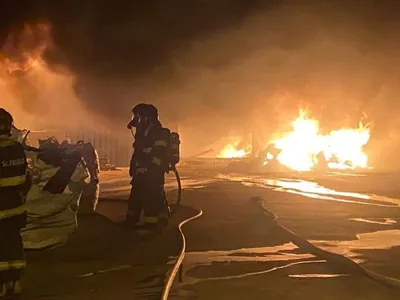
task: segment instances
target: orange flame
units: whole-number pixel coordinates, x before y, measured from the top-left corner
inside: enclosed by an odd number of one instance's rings
[[[217,158],[242,158],[247,156],[250,155],[251,151],[251,146],[247,145],[244,144],[246,143],[243,143],[241,138],[230,138],[231,142],[225,145],[223,149],[221,150],[217,156]]]
[[[318,121],[307,118],[304,111],[300,111],[300,115],[292,124],[292,131],[280,139],[273,141],[274,147],[281,152],[275,157],[281,164],[298,171],[308,171],[316,167],[319,159],[326,160],[328,168],[337,169],[345,169],[368,168],[368,157],[363,151],[364,146],[367,144],[370,138],[370,128],[360,122],[358,129],[343,129],[331,131],[328,135],[319,134],[319,125]],[[274,158],[269,152],[267,155],[266,162]]]

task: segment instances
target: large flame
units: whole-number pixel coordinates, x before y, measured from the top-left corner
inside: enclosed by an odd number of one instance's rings
[[[242,139],[244,138],[235,137],[231,137],[229,143],[225,145],[223,149],[221,150],[217,156],[219,158],[242,158],[247,156],[250,155],[251,151],[251,146]]]
[[[368,167],[368,157],[363,151],[363,147],[368,143],[370,136],[370,132],[369,127],[360,122],[358,129],[345,129],[335,130],[325,135],[319,133],[319,125],[318,121],[308,118],[304,111],[300,111],[300,115],[292,124],[292,131],[282,138],[272,142],[274,146],[280,153],[275,157],[281,164],[298,171],[308,171],[317,166],[319,160],[325,161],[328,167],[334,169],[349,169],[364,168]],[[268,152],[266,160],[270,160],[275,158]]]
[[[225,146],[217,156],[219,158],[241,158],[247,156],[248,154],[245,149],[236,149],[235,145],[229,144]]]

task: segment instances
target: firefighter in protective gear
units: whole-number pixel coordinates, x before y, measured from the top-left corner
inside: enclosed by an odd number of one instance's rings
[[[136,127],[135,138],[133,146],[134,150],[130,164],[130,175],[132,179],[131,183],[132,187],[129,199],[127,218],[129,224],[141,225],[147,229],[152,230],[157,230],[166,225],[170,211],[165,195],[164,187],[165,179],[165,174],[168,170],[168,164],[167,153],[170,137],[170,132],[167,128],[163,128],[158,118],[158,112],[155,106],[141,103],[135,106],[132,111],[133,117],[131,121],[128,125],[128,128]],[[143,209],[143,224],[139,221]]]
[[[31,180],[28,171],[27,161],[23,147],[20,143],[11,140],[10,138],[13,125],[13,117],[5,110],[0,107],[0,246],[0,299],[20,299],[20,282],[25,265],[23,246],[20,230],[26,225],[26,217],[25,202],[26,196],[30,188]]]

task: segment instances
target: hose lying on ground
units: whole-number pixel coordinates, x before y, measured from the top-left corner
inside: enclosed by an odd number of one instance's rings
[[[199,210],[197,214],[185,220],[178,224],[178,229],[180,233],[182,241],[182,246],[180,252],[177,257],[176,261],[170,273],[167,277],[165,281],[165,284],[163,288],[161,296],[161,300],[167,300],[173,283],[176,276],[182,264],[184,257],[186,249],[186,240],[182,230],[182,226],[189,222],[194,220],[198,218],[203,214],[203,210]]]
[[[288,234],[291,241],[299,248],[308,249],[309,252],[324,259],[337,262],[352,267],[352,270],[357,271],[362,273],[368,277],[382,284],[392,287],[396,288],[400,288],[400,280],[382,275],[371,271],[363,267],[352,260],[344,256],[327,251],[320,248],[311,243],[307,240],[299,236],[290,230],[279,223],[278,218],[274,213],[263,206],[266,214],[273,219],[274,222],[280,227]]]

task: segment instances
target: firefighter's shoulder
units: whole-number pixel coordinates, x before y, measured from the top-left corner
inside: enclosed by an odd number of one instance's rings
[[[17,141],[12,140],[10,139],[6,139],[8,140],[0,141],[0,147],[5,148],[6,148],[11,151],[13,151],[24,152],[24,148],[22,144]]]
[[[169,140],[170,136],[170,130],[167,128],[163,127],[159,127],[155,133],[155,136],[159,139]]]

